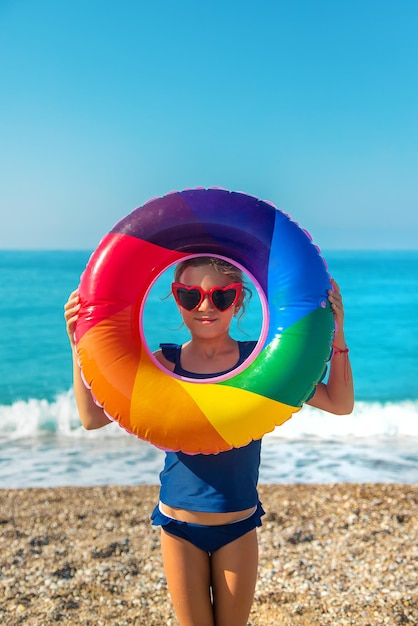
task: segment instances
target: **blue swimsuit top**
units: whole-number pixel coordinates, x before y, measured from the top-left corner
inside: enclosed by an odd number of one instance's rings
[[[188,510],[204,512],[233,512],[248,509],[256,505],[258,501],[257,487],[260,461],[261,439],[250,443],[246,446],[217,454],[202,454],[190,455],[180,452],[167,452],[164,467],[160,475],[161,484],[160,500],[169,506]],[[207,378],[220,375],[221,373],[200,375],[183,370],[180,363],[181,346],[174,344],[161,344],[162,352],[166,359],[175,364],[174,373],[192,378]],[[256,342],[239,342],[239,361],[230,371],[241,364],[254,349]]]

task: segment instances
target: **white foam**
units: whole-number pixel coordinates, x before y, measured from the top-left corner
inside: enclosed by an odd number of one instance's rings
[[[259,481],[280,483],[299,482],[308,483],[351,482],[417,482],[418,401],[398,403],[357,403],[351,416],[335,416],[306,406],[290,420],[265,437]],[[71,390],[58,395],[52,402],[34,399],[16,402],[10,406],[0,406],[0,486],[17,487],[74,485],[158,483],[158,475],[163,463],[164,452],[129,435],[115,423],[94,431],[85,431],[80,424],[73,392]]]
[[[325,440],[332,438],[371,438],[418,437],[418,401],[406,401],[398,403],[357,402],[352,414],[344,416],[337,416],[306,405],[288,421],[266,436],[270,437],[278,437],[291,440],[309,438],[313,437]]]
[[[400,437],[418,438],[418,401],[406,401],[398,403],[374,403],[360,402],[356,403],[353,413],[347,416],[337,416],[306,406],[285,423],[266,436],[270,438],[278,438],[291,441],[314,438],[325,441],[333,438],[384,439]],[[74,395],[72,389],[67,392],[59,394],[52,402],[42,399],[31,399],[27,401],[17,401],[10,406],[0,405],[0,439],[20,439],[55,435],[60,438],[111,438],[128,436],[125,431],[116,424],[111,424],[102,429],[91,431],[85,431],[79,421]]]
[[[49,402],[45,399],[33,399],[16,401],[11,406],[0,405],[0,440],[12,440],[32,438],[39,438],[54,435],[62,439],[69,438],[73,439],[82,438],[101,438],[127,436],[127,433],[116,424],[110,424],[105,428],[87,432],[82,426],[79,419],[73,391],[71,388],[68,392],[58,394],[53,401]]]

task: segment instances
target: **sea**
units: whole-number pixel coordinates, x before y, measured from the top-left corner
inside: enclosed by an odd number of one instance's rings
[[[340,286],[345,305],[345,326],[355,384],[355,408],[350,416],[335,416],[306,406],[286,423],[264,437],[260,473],[260,483],[314,483],[357,482],[418,483],[418,251],[322,251],[330,273]],[[71,357],[62,309],[70,292],[76,288],[91,251],[26,251],[0,250],[0,488],[157,484],[165,452],[128,434],[115,423],[95,431],[84,431],[79,422],[73,393]],[[159,290],[151,290],[144,313],[143,326],[149,347],[154,350],[161,341],[183,341],[184,328],[166,307],[174,307],[167,297],[170,276],[162,276]],[[262,321],[262,313],[256,296],[234,331],[237,339],[258,338]]]

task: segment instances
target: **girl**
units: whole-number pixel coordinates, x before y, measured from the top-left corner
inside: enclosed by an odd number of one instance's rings
[[[261,525],[263,510],[257,494],[261,441],[253,441],[246,446],[214,455],[190,454],[167,452],[161,478],[160,501],[152,515],[153,525],[161,525],[161,542],[163,562],[169,590],[180,626],[245,626],[251,609],[257,576],[258,554],[256,528]],[[255,347],[256,342],[237,342],[230,336],[230,325],[233,317],[243,312],[247,291],[241,270],[221,259],[209,257],[196,257],[180,263],[176,268],[172,290],[184,323],[190,332],[191,338],[185,345],[162,344],[155,356],[159,363],[169,371],[192,378],[209,378],[232,370],[243,362]],[[344,311],[338,285],[332,280],[333,289],[328,295],[335,317],[334,350],[327,383],[319,383],[308,404],[335,414],[347,414],[352,411],[354,399],[352,377],[344,335]],[[73,292],[65,306],[65,317],[73,355],[75,396],[82,423],[86,429],[100,428],[110,422],[93,400],[80,375],[73,337],[80,305],[77,292]]]

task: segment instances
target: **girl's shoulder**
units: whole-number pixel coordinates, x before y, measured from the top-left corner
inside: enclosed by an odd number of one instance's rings
[[[160,343],[160,349],[154,352],[153,355],[160,364],[165,368],[170,371],[174,370],[176,363],[180,360],[181,345],[176,344],[172,343]]]
[[[175,363],[181,352],[182,347],[180,344],[170,343],[161,343],[160,348],[161,352],[165,358],[171,362]]]
[[[256,346],[257,345],[257,341],[238,341],[240,356],[240,362],[241,362],[247,358],[252,352]]]

